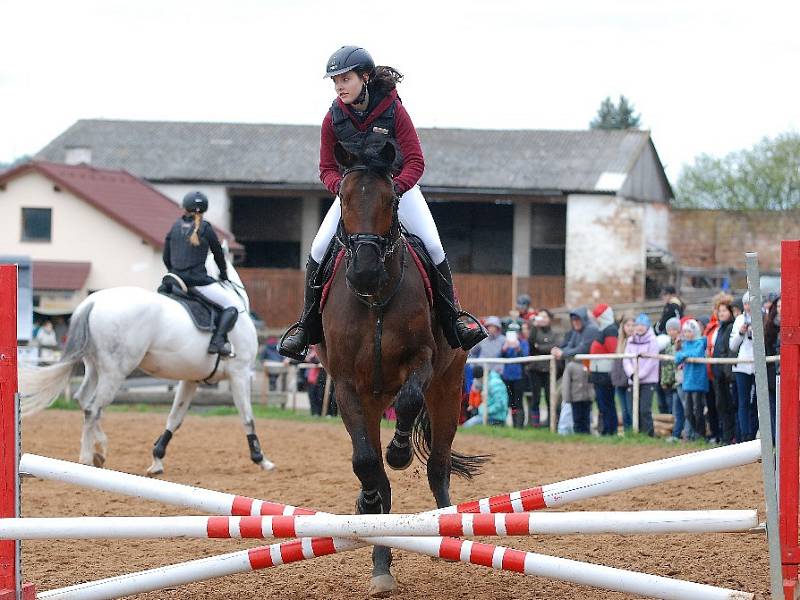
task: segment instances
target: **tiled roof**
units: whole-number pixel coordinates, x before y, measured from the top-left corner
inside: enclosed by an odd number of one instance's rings
[[[125,171],[108,169],[85,165],[70,165],[34,160],[0,174],[0,185],[30,170],[39,172],[60,186],[81,198],[108,216],[134,232],[157,248],[162,248],[166,234],[174,222],[182,213],[182,209],[174,202],[147,183]],[[228,240],[232,248],[240,248],[230,233],[215,227],[219,236]]]
[[[68,148],[91,148],[91,163],[110,168],[123,168],[150,181],[196,181],[278,183],[318,186],[319,126],[267,124],[164,122],[108,120],[80,120],[40,151],[36,158],[63,161]],[[570,131],[532,130],[421,129],[419,133],[426,159],[426,170],[421,182],[422,186],[438,187],[522,190],[554,190],[592,193],[618,190],[618,182],[605,191],[603,184],[630,172],[636,160],[650,141],[650,132],[638,130],[592,130]]]
[[[91,262],[44,261],[32,261],[33,288],[37,290],[62,290],[73,291],[82,289],[88,276],[91,266]]]

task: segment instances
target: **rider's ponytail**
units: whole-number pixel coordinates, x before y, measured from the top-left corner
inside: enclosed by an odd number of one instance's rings
[[[396,85],[403,79],[403,75],[398,71],[392,67],[386,66],[376,66],[373,72],[368,85],[371,93],[387,93],[396,88]]]
[[[198,212],[193,213],[194,225],[194,229],[190,236],[190,243],[194,246],[200,246],[200,240],[198,234],[202,221],[202,213]]]

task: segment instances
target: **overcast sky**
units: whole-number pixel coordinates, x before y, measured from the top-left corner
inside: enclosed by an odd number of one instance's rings
[[[367,48],[379,64],[391,64],[407,75],[399,91],[417,127],[586,129],[603,97],[624,94],[636,105],[674,184],[681,167],[702,152],[721,155],[787,130],[800,130],[800,1],[574,1],[549,2],[488,0],[363,2],[239,0],[210,2],[203,0],[72,1],[0,0],[0,162],[35,152],[79,118],[96,118],[320,124],[333,96],[331,82],[321,79],[327,58],[339,45],[356,44]]]

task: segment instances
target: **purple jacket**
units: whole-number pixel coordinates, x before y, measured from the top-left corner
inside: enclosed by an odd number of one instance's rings
[[[647,354],[657,355],[659,350],[657,339],[651,327],[643,336],[634,335],[628,339],[623,353],[636,355]],[[658,383],[659,379],[659,363],[658,359],[639,359],[639,379],[640,383]],[[634,370],[634,359],[623,359],[623,366],[625,371],[629,378],[632,377]]]

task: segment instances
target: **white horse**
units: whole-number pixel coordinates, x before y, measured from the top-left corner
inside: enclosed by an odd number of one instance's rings
[[[108,442],[100,424],[103,409],[111,403],[126,377],[137,368],[155,377],[179,380],[165,430],[154,446],[152,463],[146,474],[154,476],[163,472],[162,460],[171,437],[183,421],[199,383],[205,381],[212,383],[225,379],[229,381],[234,403],[241,417],[247,436],[251,460],[266,471],[275,466],[263,456],[255,431],[250,392],[250,372],[257,353],[257,333],[249,312],[249,300],[237,273],[230,262],[225,244],[228,277],[243,304],[234,327],[228,335],[235,353],[234,357],[218,361],[216,355],[208,355],[207,350],[211,334],[197,329],[184,307],[166,296],[137,287],[116,287],[93,293],[78,306],[71,320],[64,357],[59,363],[44,367],[20,367],[19,376],[22,415],[26,416],[46,408],[62,393],[77,362],[81,359],[85,366],[85,376],[76,395],[84,414],[80,456],[80,463],[102,466],[106,457]],[[206,265],[209,275],[215,279],[220,271],[209,253]]]

